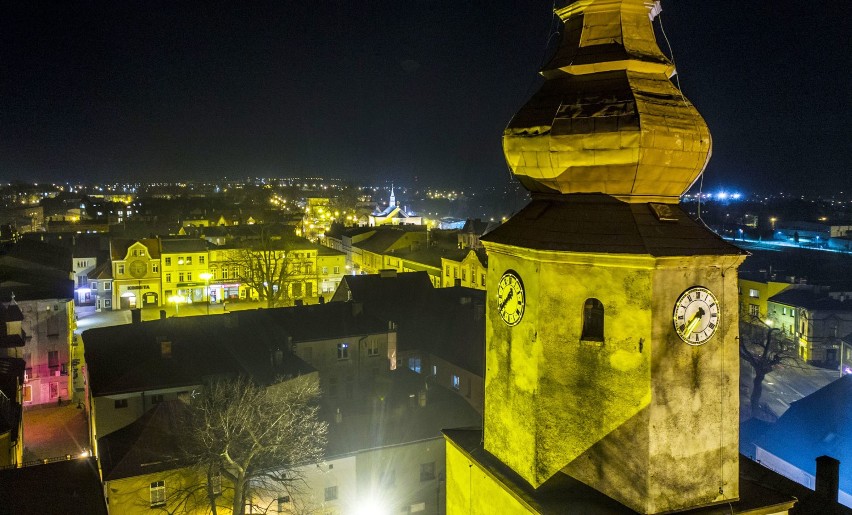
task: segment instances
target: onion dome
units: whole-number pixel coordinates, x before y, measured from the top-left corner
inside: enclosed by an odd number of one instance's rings
[[[545,80],[541,88],[515,115],[504,132],[503,143],[505,157],[515,176],[532,192],[563,193],[604,193],[628,202],[653,202],[676,203],[702,173],[711,154],[711,139],[707,125],[698,112],[670,80],[675,68],[657,46],[651,21],[659,12],[659,2],[647,0],[580,0],[555,11],[564,24],[560,46],[541,72]]]

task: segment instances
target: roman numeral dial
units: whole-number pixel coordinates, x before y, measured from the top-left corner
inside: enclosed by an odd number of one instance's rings
[[[501,278],[497,288],[497,306],[498,312],[501,318],[507,325],[512,326],[517,325],[521,320],[523,316],[525,307],[525,293],[523,284],[520,278],[515,272],[510,270],[505,273]]]
[[[705,344],[715,333],[720,323],[720,313],[718,301],[711,291],[703,287],[696,286],[688,289],[679,297],[675,304],[673,316],[674,329],[680,338],[687,344],[696,346]]]

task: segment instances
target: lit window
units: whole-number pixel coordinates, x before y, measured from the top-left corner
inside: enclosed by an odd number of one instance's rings
[[[325,488],[324,495],[324,499],[326,502],[336,500],[338,497],[338,488],[337,485]]]
[[[408,368],[413,371],[419,373],[420,373],[421,369],[421,359],[418,357],[413,357],[408,359]]]
[[[759,306],[755,304],[750,304],[749,307],[749,315],[754,317],[758,317],[759,315]]]
[[[583,312],[583,327],[580,339],[584,340],[604,342],[604,306],[598,299],[590,298],[585,301]]]
[[[158,507],[166,505],[165,485],[165,481],[158,481],[150,483],[150,507]]]
[[[349,343],[339,343],[337,346],[337,359],[342,360],[349,359]]]
[[[783,315],[787,315],[787,308],[785,307],[782,308],[782,313]]]
[[[437,365],[432,365],[432,375],[437,377],[438,369]]]
[[[756,289],[749,289],[749,297],[754,298],[760,298],[760,295],[758,290]]]
[[[452,388],[458,390],[460,387],[460,377],[457,375],[453,374],[452,377]]]
[[[190,256],[189,255],[186,259],[186,263],[187,265],[191,265],[192,263],[192,257]]]
[[[423,482],[433,480],[435,479],[435,462],[428,463],[420,464],[420,481]]]

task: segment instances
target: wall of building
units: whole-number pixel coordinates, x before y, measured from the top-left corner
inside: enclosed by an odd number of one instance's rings
[[[44,299],[46,300],[17,301],[24,316],[22,326],[26,336],[24,347],[14,349],[15,355],[26,360],[26,372],[24,388],[24,406],[51,403],[56,403],[59,399],[68,400],[72,392],[71,377],[70,348],[74,322],[74,304],[72,299]]]
[[[448,441],[446,447],[446,514],[491,515],[497,513],[505,515],[530,514],[535,512],[508,491],[475,461],[471,460],[458,448],[453,443]]]

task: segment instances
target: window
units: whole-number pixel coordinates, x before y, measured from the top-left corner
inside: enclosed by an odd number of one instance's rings
[[[344,360],[349,359],[349,343],[339,343],[337,346],[337,356],[338,360]]]
[[[432,365],[432,375],[437,377],[438,369],[437,365]]]
[[[183,282],[185,281],[185,274],[182,272],[181,271],[178,275],[178,281],[182,283]]]
[[[285,513],[289,512],[288,504],[290,504],[290,497],[286,495],[278,497],[277,501],[278,503],[278,513]]]
[[[125,266],[124,264],[121,264],[117,265],[117,274],[119,275],[123,275],[125,272]]]
[[[447,265],[445,269],[445,274],[448,278],[450,275],[450,267]]]
[[[749,304],[749,315],[754,317],[758,317],[759,315],[759,306],[755,304]]]
[[[187,272],[187,281],[192,281],[192,272]]]
[[[165,282],[169,283],[172,281],[172,277],[171,273],[166,273],[165,276]]]
[[[128,406],[128,399],[119,399],[114,401],[114,408],[117,409],[127,408]]]
[[[23,401],[26,402],[32,402],[32,386],[30,385],[24,385],[23,388]]]
[[[482,273],[484,274],[481,274],[481,285],[484,286],[486,285],[486,274]]]
[[[337,485],[325,488],[324,495],[324,499],[326,502],[336,500],[338,497],[338,488]]]
[[[460,390],[460,378],[458,375],[454,374],[452,376],[452,388],[456,390]]]
[[[187,257],[185,262],[187,265],[191,265],[192,263],[192,258],[193,257],[189,256]]]
[[[468,280],[467,279],[466,269],[462,269],[461,274],[463,282],[464,281]]]
[[[328,273],[328,267],[324,266],[323,266],[321,270],[323,270],[320,272],[324,275],[327,275]]]
[[[782,308],[782,313],[783,315],[787,315],[787,308],[785,307]]]
[[[171,257],[165,257],[165,266],[171,266]]]
[[[754,298],[760,298],[759,291],[756,289],[749,289],[749,297]]]
[[[153,263],[152,266],[152,272],[154,273],[158,273],[159,271],[159,264],[155,263]]]
[[[104,299],[104,307],[107,308],[111,308],[111,301],[110,299],[106,299],[105,301]]]
[[[205,264],[205,256],[199,256],[198,259],[199,264]]]
[[[408,359],[408,368],[413,371],[419,373],[420,373],[421,369],[421,359],[418,357],[413,357]]]
[[[367,343],[367,353],[369,357],[379,356],[379,345],[377,341],[371,341]]]
[[[150,483],[150,507],[158,507],[166,505],[165,485],[165,481],[158,481]]]
[[[584,340],[604,342],[604,306],[598,299],[590,298],[585,301],[583,312],[583,327],[580,339]]]
[[[339,274],[340,272],[340,268],[339,266],[335,266],[334,268],[333,266],[333,273],[335,274]]]
[[[96,290],[97,290],[98,286],[97,287],[97,282],[91,282],[90,285],[91,289]]]
[[[294,298],[298,298],[302,297],[302,283],[294,283],[292,286],[292,295]]]
[[[55,373],[59,368],[59,356],[58,351],[48,351],[48,363],[50,371],[50,376],[55,375]]]
[[[104,285],[104,290],[107,291],[111,290],[111,282],[105,282]]]
[[[420,464],[420,481],[423,482],[433,480],[435,479],[435,462],[428,463]]]

